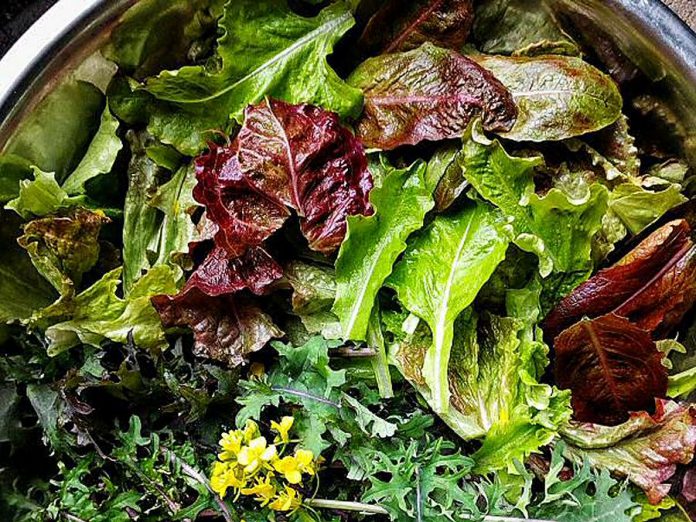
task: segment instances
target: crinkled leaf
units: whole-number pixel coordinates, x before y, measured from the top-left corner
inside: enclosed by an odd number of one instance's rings
[[[45,333],[49,343],[48,350],[50,355],[56,355],[82,343],[98,347],[107,339],[125,344],[131,335],[136,345],[149,350],[164,350],[168,345],[157,313],[149,301],[155,295],[175,292],[180,275],[178,270],[165,266],[160,266],[152,269],[135,284],[125,299],[118,296],[116,292],[120,284],[122,269],[116,269],[103,276],[101,280],[73,298],[62,299],[35,315],[32,321],[38,325],[50,324]]]
[[[187,327],[193,332],[195,343],[195,352],[198,356],[220,361],[232,367],[245,363],[250,354],[261,349],[273,338],[281,337],[283,333],[273,323],[270,317],[263,312],[257,305],[247,298],[236,296],[211,297],[194,288],[174,298],[164,295],[156,296],[152,301],[166,327],[182,326]]]
[[[422,227],[425,215],[433,206],[432,199],[425,183],[424,175],[426,166],[421,161],[407,169],[399,170],[385,164],[380,186],[373,189],[370,194],[370,202],[375,212],[372,216],[354,216],[348,218],[348,230],[336,262],[336,299],[332,311],[341,319],[344,339],[365,340],[371,313],[377,293],[390,273],[398,257],[406,248],[406,241],[411,234]]]
[[[50,304],[55,298],[55,293],[52,287],[37,271],[31,262],[29,255],[17,243],[17,238],[21,235],[21,231],[18,217],[8,212],[0,211],[0,240],[3,246],[0,252],[0,324],[27,319],[36,311]]]
[[[464,176],[459,161],[461,154],[461,148],[459,144],[452,143],[438,149],[428,163],[426,174],[426,184],[433,195],[435,202],[435,209],[439,212],[445,211],[461,196],[470,185],[468,181]]]
[[[488,54],[523,54],[541,46],[553,46],[558,52],[545,54],[579,54],[579,48],[572,38],[561,29],[548,8],[542,0],[485,0],[477,5],[474,19],[473,36],[481,51]]]
[[[471,304],[481,288],[504,257],[509,242],[498,216],[488,205],[475,202],[459,213],[448,216],[439,216],[411,244],[387,281],[388,286],[396,290],[399,299],[406,309],[426,321],[433,333],[432,345],[428,349],[423,362],[422,374],[431,394],[435,412],[445,412],[449,409],[450,393],[448,383],[448,368],[454,333],[454,322],[461,312]]]
[[[658,400],[655,414],[650,416],[647,412],[634,413],[626,423],[611,428],[592,424],[571,423],[569,427],[563,430],[563,437],[568,443],[565,454],[577,462],[586,461],[594,467],[604,469],[621,476],[625,476],[634,483],[644,489],[651,503],[657,503],[666,496],[670,489],[670,485],[665,483],[674,475],[678,464],[688,464],[692,461],[696,447],[696,409],[689,404],[682,405],[669,401]]]
[[[85,185],[88,181],[96,177],[110,172],[123,145],[117,134],[119,123],[111,113],[108,106],[104,110],[99,127],[79,165],[69,175],[62,184],[62,188],[70,195],[84,194],[86,190]]]
[[[639,156],[639,152],[629,126],[628,118],[623,114],[615,123],[587,138],[590,145],[612,164],[623,174],[630,177],[638,177],[640,173],[641,163]]]
[[[581,421],[615,424],[624,420],[630,411],[641,411],[650,407],[655,397],[664,397],[667,390],[667,372],[661,361],[663,356],[658,350],[649,333],[634,325],[624,318],[612,313],[593,319],[583,319],[556,337],[554,344],[556,381],[560,387],[572,390],[572,401],[575,418]]]
[[[553,271],[572,273],[577,272],[588,274],[593,266],[590,257],[592,238],[601,226],[601,220],[607,209],[608,190],[598,184],[592,184],[586,198],[575,200],[559,189],[551,189],[544,197],[535,194],[534,169],[542,161],[539,157],[525,158],[510,156],[498,141],[488,141],[474,123],[465,136],[462,155],[458,160],[463,174],[480,195],[501,209],[505,216],[510,219],[517,246],[540,257],[540,273],[546,277]]]
[[[13,210],[26,219],[34,217],[43,217],[63,209],[67,209],[85,202],[83,197],[70,197],[58,184],[53,173],[46,173],[35,167],[32,167],[34,179],[30,180],[26,179],[19,182],[19,193],[17,198],[9,202],[5,208]]]
[[[292,301],[293,312],[300,314],[311,313],[330,310],[336,295],[336,288],[335,273],[333,268],[297,261],[291,261],[284,269],[285,276],[293,290]]]
[[[516,123],[509,132],[498,132],[505,138],[517,141],[549,141],[562,140],[599,130],[613,123],[621,116],[622,98],[618,88],[611,78],[579,58],[562,56],[514,57],[475,55],[473,59],[490,72],[510,91],[519,111]],[[494,129],[505,131],[509,129]]]
[[[389,0],[383,4],[367,25],[360,39],[360,47],[371,55],[382,54],[411,50],[426,42],[430,42],[438,46],[459,50],[467,39],[473,20],[473,0],[418,0],[405,4],[399,0]]]
[[[696,300],[696,247],[689,237],[691,231],[687,221],[677,220],[665,225],[653,233],[625,257],[610,268],[602,270],[567,296],[545,319],[544,328],[550,340],[563,330],[583,317],[597,317],[611,312],[629,319],[638,326],[652,333],[664,333],[677,325]]]
[[[110,221],[102,213],[85,210],[75,210],[66,215],[43,218],[32,221],[24,225],[24,233],[18,240],[19,245],[27,251],[35,267],[53,286],[62,295],[72,295],[80,284],[82,275],[93,267],[98,260],[100,249],[98,238],[102,226]]]
[[[220,64],[216,70],[210,71],[201,66],[188,66],[175,71],[165,72],[146,82],[145,89],[159,99],[182,105],[189,111],[214,115],[224,126],[229,116],[240,120],[245,106],[260,102],[265,97],[274,97],[292,103],[313,103],[344,116],[357,116],[362,97],[359,90],[349,86],[328,66],[326,58],[332,51],[334,45],[355,23],[351,12],[342,1],[330,5],[314,18],[300,16],[291,11],[285,0],[271,0],[262,2],[242,0],[227,5],[220,26],[224,32],[218,41],[217,56]]]
[[[349,83],[363,90],[365,95],[365,111],[357,123],[357,133],[366,146],[388,150],[403,145],[461,137],[472,118],[481,115],[485,129],[493,131],[508,131],[513,127],[517,112],[515,105],[509,92],[495,77],[472,60],[462,56],[455,51],[442,49],[427,43],[419,48],[407,52],[384,55],[369,59],[359,66],[349,79]]]
[[[289,214],[287,207],[293,208],[300,217],[300,226],[312,249],[325,253],[332,253],[344,238],[347,216],[367,213],[369,208],[368,197],[372,184],[362,144],[339,121],[336,115],[309,105],[292,105],[273,100],[268,100],[247,109],[245,124],[231,148],[215,150],[198,161],[197,171],[199,182],[195,192],[196,199],[206,206],[210,219],[219,226],[216,243],[229,251],[231,256],[238,256],[250,246],[259,245],[285,222]]]

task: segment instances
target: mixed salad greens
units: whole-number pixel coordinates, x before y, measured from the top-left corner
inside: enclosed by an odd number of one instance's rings
[[[696,334],[696,279],[694,141],[661,96],[659,79],[646,76],[578,12],[554,13],[540,0],[141,0],[124,15],[107,45],[67,77],[26,118],[0,155],[0,322],[0,515],[7,521],[127,521],[552,520],[562,522],[686,520],[696,516]]]

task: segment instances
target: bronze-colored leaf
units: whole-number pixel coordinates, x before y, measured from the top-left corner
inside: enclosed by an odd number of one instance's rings
[[[608,314],[595,319],[583,319],[563,332],[555,341],[555,375],[559,387],[572,390],[572,405],[578,421],[616,424],[626,420],[629,412],[647,410],[652,406],[655,397],[664,397],[667,389],[667,370],[661,363],[662,357],[649,333],[616,314]]]

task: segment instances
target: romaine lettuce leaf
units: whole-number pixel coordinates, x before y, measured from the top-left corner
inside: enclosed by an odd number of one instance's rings
[[[382,165],[381,185],[370,192],[370,202],[375,212],[372,216],[352,216],[348,218],[347,234],[341,246],[336,264],[337,291],[333,311],[341,321],[344,339],[365,340],[371,313],[377,293],[390,273],[397,258],[406,248],[406,239],[415,231],[421,228],[426,214],[434,205],[424,178],[426,163],[419,162],[406,169],[398,170],[386,164]]]
[[[326,59],[341,36],[356,23],[349,9],[343,2],[336,2],[326,7],[316,18],[308,18],[297,15],[289,9],[286,0],[242,0],[227,4],[220,26],[224,33],[218,42],[217,52],[220,64],[216,71],[199,66],[189,66],[148,79],[143,88],[161,100],[183,105],[187,110],[216,116],[223,126],[230,115],[241,122],[245,106],[260,102],[265,97],[272,97],[292,103],[309,102],[345,116],[358,116],[362,99],[360,91],[347,85],[328,65]]]
[[[513,126],[518,112],[510,93],[491,73],[472,60],[454,51],[437,47],[428,42],[411,51],[378,56],[365,61],[349,76],[348,83],[363,90],[365,95],[365,110],[356,125],[356,132],[367,147],[391,150],[403,145],[414,145],[420,142],[459,138],[473,118],[480,116],[487,131],[509,131]]]
[[[617,86],[610,77],[579,58],[562,56],[515,57],[472,55],[473,59],[490,71],[511,92],[519,111],[518,118],[511,131],[498,133],[505,138],[517,141],[552,141],[566,139],[602,129],[615,122],[621,115],[623,101]]]
[[[592,268],[591,253],[592,239],[601,227],[601,221],[607,209],[608,191],[604,186],[596,183],[591,186],[586,197],[580,200],[570,198],[565,192],[554,188],[543,196],[535,194],[534,169],[544,161],[540,158],[525,158],[509,156],[498,140],[491,142],[485,137],[477,124],[473,124],[465,135],[462,156],[459,160],[463,174],[481,196],[500,208],[506,217],[510,219],[517,245],[524,250],[538,255],[540,262],[540,273],[545,277],[554,271],[568,273],[580,272],[588,276]]]
[[[450,390],[448,384],[448,373],[450,354],[454,336],[454,323],[460,313],[472,303],[479,291],[505,256],[509,241],[499,215],[487,203],[473,203],[457,214],[437,217],[411,244],[387,281],[387,285],[395,290],[404,307],[425,321],[432,331],[432,343],[424,357],[422,374],[431,394],[433,408],[439,413],[446,413],[450,405]]]

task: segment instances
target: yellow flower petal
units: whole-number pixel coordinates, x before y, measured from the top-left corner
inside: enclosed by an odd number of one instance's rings
[[[276,438],[276,442],[281,442],[286,443],[290,441],[289,432],[292,427],[294,422],[294,418],[290,416],[286,416],[282,418],[280,423],[273,421],[271,423],[271,429],[279,434]]]
[[[244,442],[249,443],[256,438],[260,436],[260,431],[257,423],[252,420],[247,420],[243,433]]]

